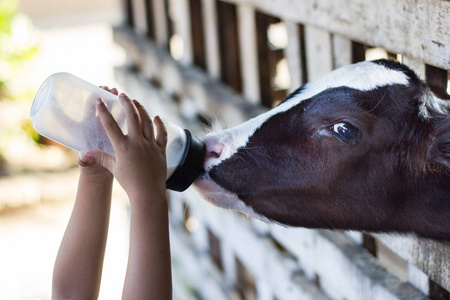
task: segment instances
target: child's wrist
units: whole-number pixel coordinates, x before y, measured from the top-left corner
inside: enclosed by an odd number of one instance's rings
[[[162,187],[154,188],[149,187],[145,189],[141,189],[132,193],[128,193],[129,198],[131,206],[138,208],[153,207],[160,204],[167,205],[167,200],[165,186],[163,189]]]
[[[81,176],[86,177],[95,182],[112,182],[114,177],[113,174],[106,169],[100,169],[88,167],[82,167],[80,171],[81,175]]]

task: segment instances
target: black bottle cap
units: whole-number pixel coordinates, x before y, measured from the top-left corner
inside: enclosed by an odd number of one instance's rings
[[[205,145],[201,142],[199,138],[191,134],[189,130],[185,129],[186,137],[186,146],[179,165],[171,176],[166,182],[166,187],[171,190],[178,191],[180,192],[185,190],[192,184],[202,171],[206,150]]]

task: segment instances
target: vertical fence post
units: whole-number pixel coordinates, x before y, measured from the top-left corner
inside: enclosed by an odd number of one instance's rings
[[[171,18],[174,22],[174,32],[180,36],[183,42],[183,49],[182,56],[180,59],[181,64],[190,65],[193,61],[192,45],[191,32],[191,27],[189,11],[189,5],[188,0],[170,0],[170,11],[169,11]]]
[[[299,26],[295,23],[288,21],[282,21],[286,27],[288,38],[288,44],[284,51],[285,56],[287,60],[290,74],[291,81],[291,85],[289,91],[292,92],[296,89],[303,84],[304,80],[302,72],[302,68],[301,53],[300,49],[301,43],[300,39]]]
[[[238,5],[238,20],[240,44],[240,55],[242,59],[241,69],[243,84],[243,93],[245,97],[253,103],[258,104],[260,97],[259,89],[257,56],[256,35],[255,12],[252,6],[246,3]]]
[[[406,65],[415,71],[418,76],[423,80],[425,77],[425,64],[422,62],[412,58],[405,56],[403,56],[403,60],[402,63]]]
[[[206,58],[206,63],[208,74],[214,79],[218,80],[220,77],[220,72],[221,72],[218,34],[217,15],[216,5],[215,0],[202,0],[203,10],[204,29]]]
[[[308,80],[312,81],[316,80],[330,72],[333,68],[332,57],[332,52],[330,33],[322,29],[317,28],[313,26],[305,26],[306,53],[307,57],[307,64]]]
[[[147,26],[146,5],[144,0],[133,0],[132,2],[132,6],[134,21],[134,27],[136,32],[140,35],[146,35],[148,30]]]
[[[164,0],[152,0],[153,9],[154,15],[153,13],[154,21],[155,35],[155,39],[157,44],[162,47],[166,47],[168,43],[168,31],[166,19],[167,13],[165,7],[165,5]]]
[[[350,40],[344,37],[337,35],[333,35],[332,37],[333,61],[333,68],[335,69],[352,63],[352,44]]]

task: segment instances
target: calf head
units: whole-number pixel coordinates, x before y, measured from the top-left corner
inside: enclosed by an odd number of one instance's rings
[[[319,80],[300,87],[275,108],[236,127],[208,134],[204,140],[207,150],[204,166],[205,173],[194,183],[206,200],[220,207],[237,210],[252,216],[288,225],[313,228],[346,229],[380,232],[414,232],[422,236],[440,239],[450,239],[450,134],[449,101],[438,98],[408,67],[391,61],[380,60],[354,64],[336,70]]]

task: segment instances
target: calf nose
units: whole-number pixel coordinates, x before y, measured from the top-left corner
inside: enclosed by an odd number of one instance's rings
[[[213,135],[207,135],[204,139],[203,141],[205,145],[206,149],[206,153],[204,165],[204,169],[207,170],[213,166],[219,163],[223,160],[226,154],[224,150],[225,150],[226,146],[223,138]]]
[[[217,159],[221,157],[223,151],[224,145],[220,142],[216,141],[214,142],[206,143],[206,158]]]

